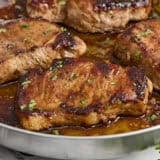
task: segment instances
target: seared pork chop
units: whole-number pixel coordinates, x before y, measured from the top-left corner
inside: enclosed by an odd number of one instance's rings
[[[73,57],[75,58],[81,56],[86,50],[86,46],[84,42],[79,38],[66,31],[62,28],[62,29],[55,25],[43,20],[26,19],[20,20],[12,21],[6,24],[0,26],[0,32],[0,84],[17,78],[27,72],[30,68],[40,67],[45,68],[49,67],[53,59],[61,58],[66,57]]]
[[[46,19],[52,22],[63,22],[63,21],[65,17],[65,9],[66,1],[68,0],[27,0],[27,8],[26,6],[28,14],[28,15],[33,18],[41,18]]]
[[[54,126],[75,125],[88,126],[103,122],[108,122],[108,120],[114,119],[119,115],[127,115],[138,116],[145,113],[149,94],[152,90],[152,84],[149,79],[145,76],[144,72],[134,67],[123,68],[114,64],[107,64],[103,62],[84,58],[77,59],[67,58],[68,59],[55,60],[49,70],[31,70],[22,80],[19,90],[18,99],[17,114],[20,120],[22,127],[29,130],[36,130],[36,131],[48,128]]]
[[[151,0],[100,0],[68,0],[67,3],[66,10],[67,14],[65,22],[68,25],[80,31],[85,32],[103,32],[113,30],[121,27],[125,27],[128,22],[131,21],[137,21],[142,20],[148,18],[148,16],[151,10]]]
[[[116,45],[114,53],[117,58],[124,64],[129,65],[136,65],[139,67],[144,69],[148,77],[152,80],[154,87],[158,90],[160,90],[160,20],[156,19],[152,19],[154,20],[149,20],[140,22],[136,24],[135,24],[118,36]]]

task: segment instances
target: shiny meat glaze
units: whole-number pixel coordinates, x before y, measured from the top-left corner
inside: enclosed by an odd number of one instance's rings
[[[127,115],[138,116],[144,114],[146,110],[149,94],[152,90],[152,85],[143,72],[135,67],[128,68],[124,69],[114,64],[107,64],[103,62],[84,58],[78,59],[71,59],[58,60],[54,61],[52,66],[48,71],[40,70],[34,70],[27,74],[23,79],[19,90],[17,114],[21,124],[25,129],[38,131],[53,126],[77,125],[84,126],[89,126],[103,122],[107,122],[111,119],[115,119],[119,115]]]
[[[86,46],[84,42],[79,38],[67,32],[63,32],[59,27],[55,25],[43,20],[25,19],[20,20],[12,21],[8,23],[1,26],[0,33],[0,67],[4,69],[0,71],[0,84],[18,78],[32,68],[40,67],[45,68],[49,67],[53,59],[57,58],[70,57],[78,57],[83,54],[86,50]]]
[[[26,6],[29,16],[33,18],[41,18],[46,19],[53,22],[63,22],[63,21],[65,17],[65,8],[66,0],[27,0],[27,8]]]
[[[148,76],[152,81],[155,88],[155,89],[160,90],[160,72],[159,74],[160,68],[160,29],[159,31],[160,25],[160,20],[156,19],[151,20],[143,21],[133,25],[121,34],[118,37],[114,53],[116,57],[120,59],[123,64],[132,65],[136,65],[144,69]]]
[[[109,31],[124,27],[128,24],[129,21],[137,21],[145,19],[147,19],[149,14],[151,10],[151,1],[146,1],[138,0],[130,2],[128,1],[116,1],[99,0],[95,1],[91,0],[82,1],[78,0],[68,0],[67,2],[66,11],[67,15],[65,19],[65,23],[69,26],[70,26],[79,31],[84,32],[102,32]]]

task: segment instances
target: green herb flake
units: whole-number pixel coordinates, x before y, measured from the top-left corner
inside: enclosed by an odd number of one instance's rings
[[[36,105],[36,104],[35,100],[31,100],[27,107],[28,107],[29,110],[32,111]]]
[[[62,32],[67,32],[67,28],[63,27],[60,28]]]
[[[86,81],[90,84],[92,84],[94,80],[95,79],[91,79],[91,78]]]
[[[157,120],[158,116],[157,118],[157,115],[153,114],[154,115],[151,115],[149,119],[151,120],[149,121],[153,121],[152,122],[156,120]]]
[[[57,75],[53,75],[52,77],[52,81],[53,81],[57,80],[58,76]]]
[[[53,31],[52,29],[49,29],[45,31],[44,30],[43,35],[47,35]]]
[[[80,99],[80,105],[82,106],[86,106],[87,104],[87,100],[86,99],[82,99],[81,101]]]
[[[141,32],[136,35],[136,37],[145,37],[154,32],[150,29],[147,29],[143,32]]]
[[[60,135],[59,130],[54,130],[56,129],[52,130],[52,134],[55,135]]]
[[[102,43],[105,44],[109,44],[110,42],[110,38],[107,37]]]
[[[29,24],[23,24],[22,23],[21,28],[25,29],[29,28]]]
[[[78,75],[74,73],[73,72],[70,76],[69,80],[72,81],[78,78]]]
[[[32,40],[27,38],[26,37],[23,41],[23,43],[28,44],[32,44]]]
[[[23,82],[20,84],[24,87],[28,86],[31,82],[30,80],[27,80]]]
[[[63,68],[63,61],[58,61],[53,65],[52,70],[53,71],[55,71],[53,72],[57,71],[57,69]]]
[[[138,59],[138,62],[141,58],[142,54],[140,51],[135,51],[134,55],[137,61]]]
[[[59,0],[59,5],[61,6],[65,6],[67,1],[65,0]]]
[[[0,33],[4,33],[8,31],[4,28],[0,28]]]

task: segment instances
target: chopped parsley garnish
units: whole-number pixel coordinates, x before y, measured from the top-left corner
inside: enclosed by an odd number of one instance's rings
[[[110,38],[107,37],[102,43],[105,44],[109,44],[110,42]]]
[[[81,99],[80,102],[81,107],[82,106],[86,106],[87,104],[87,100],[85,99]]]
[[[44,30],[43,35],[47,35],[52,32],[52,29],[49,29],[45,31]]]
[[[4,28],[0,28],[0,33],[5,33],[7,30]]]
[[[53,81],[57,80],[58,76],[57,75],[53,75],[52,78]]]
[[[63,61],[58,61],[55,63],[55,67],[58,68],[62,68],[63,66]]]
[[[154,114],[150,116],[149,119],[149,120],[153,122],[153,121],[157,120],[158,116],[157,118],[157,115]]]
[[[29,24],[23,24],[22,23],[21,28],[25,29],[29,28]]]
[[[91,79],[91,78],[86,81],[90,84],[92,84],[94,80],[95,79]]]
[[[27,38],[26,38],[22,41],[26,44],[32,44],[32,40]]]
[[[20,84],[24,87],[26,87],[32,82],[30,80],[27,80],[23,82]]]
[[[54,130],[56,129],[52,130],[52,134],[55,135],[60,135],[59,130]]]
[[[134,55],[137,61],[138,60],[139,61],[140,60],[142,55],[140,51],[135,51]]]
[[[135,38],[134,38],[136,42],[138,42],[140,37],[145,37],[149,35],[150,34],[155,33],[150,29],[146,29],[146,30],[135,35]]]
[[[153,18],[159,19],[160,17],[160,15],[157,13],[153,11],[151,15],[152,19]]]
[[[65,62],[62,61],[59,61],[55,62],[53,66],[52,67],[51,69],[50,67],[50,71],[52,71],[52,76],[51,78],[54,82],[58,77],[56,74],[58,70],[59,69],[63,67],[63,63]]]
[[[150,34],[154,32],[150,29],[147,29],[143,32],[141,32],[136,35],[136,37],[145,37]]]
[[[59,0],[59,5],[61,6],[65,6],[67,1],[65,0]]]
[[[63,27],[60,28],[62,32],[67,32],[67,28]]]
[[[141,37],[145,37],[154,32],[150,29],[146,29],[146,30],[135,35],[134,40],[137,42],[139,42],[139,38]]]
[[[73,72],[70,76],[69,80],[71,81],[77,79],[78,77],[78,75],[74,73]]]
[[[27,104],[21,105],[20,108],[22,110],[29,109],[27,110],[32,111],[35,107],[37,104],[35,101],[36,100],[32,100]]]
[[[63,68],[64,62],[62,61],[58,61],[54,63],[51,70],[52,70],[54,74],[58,71],[56,70]]]
[[[35,100],[31,100],[29,104],[28,103],[28,108],[31,112],[33,110],[36,105],[36,104]]]

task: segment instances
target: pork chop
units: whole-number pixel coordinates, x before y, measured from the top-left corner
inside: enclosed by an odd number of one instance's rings
[[[143,21],[133,25],[133,26],[129,27],[128,29],[118,36],[117,41],[115,48],[114,54],[123,64],[128,65],[136,65],[141,68],[144,69],[147,75],[151,80],[152,81],[155,88],[155,89],[160,90],[160,20],[158,19],[153,19],[151,20]]]
[[[11,21],[8,23],[0,25],[0,69],[1,67],[0,74],[0,83],[2,83],[16,79],[20,76],[26,73],[29,69],[39,67],[45,68],[49,67],[53,59],[61,58],[66,57],[71,57],[75,58],[81,56],[86,50],[86,46],[84,42],[79,38],[73,35],[62,28],[59,27],[44,20],[26,19],[21,19],[19,20]]]
[[[63,22],[63,21],[65,17],[65,9],[66,1],[68,0],[27,0],[27,8],[26,6],[28,14],[28,15],[33,18],[41,18],[46,19],[52,22]]]
[[[18,97],[17,114],[20,120],[22,127],[29,130],[34,130],[38,131],[50,127],[70,125],[90,126],[101,122],[106,123],[110,120],[114,119],[120,115],[126,115],[139,116],[145,113],[149,94],[152,90],[152,84],[149,79],[145,76],[144,72],[135,67],[123,68],[114,64],[107,64],[102,61],[97,61],[84,58],[77,59],[67,58],[68,59],[55,60],[49,70],[31,70],[24,78],[23,76],[19,90]]]
[[[66,12],[67,14],[65,19],[65,23],[69,26],[70,26],[82,32],[102,32],[109,31],[124,27],[128,24],[129,21],[137,21],[145,19],[147,19],[149,14],[151,10],[151,0],[100,0],[68,0],[66,6]]]

